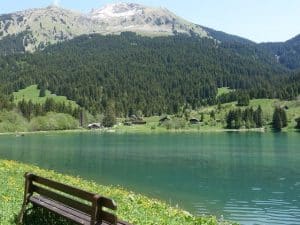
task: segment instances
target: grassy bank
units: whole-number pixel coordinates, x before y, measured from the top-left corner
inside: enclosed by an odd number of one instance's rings
[[[173,208],[166,204],[160,201],[148,198],[144,196],[130,192],[119,187],[104,186],[75,177],[67,176],[51,171],[41,169],[37,167],[23,164],[12,161],[0,160],[0,225],[10,225],[15,224],[15,219],[21,207],[23,194],[24,182],[23,174],[28,171],[59,181],[93,192],[101,194],[114,199],[118,204],[118,217],[128,221],[136,225],[148,225],[152,224],[163,225],[188,225],[205,224],[209,225],[222,224],[229,224],[231,223],[217,221],[216,217],[205,217],[197,218],[186,212],[177,208]],[[40,211],[33,211],[28,214],[26,224],[45,224],[53,225],[53,220],[58,218],[51,214]],[[61,220],[56,224],[71,224]],[[43,222],[42,218],[48,220]]]

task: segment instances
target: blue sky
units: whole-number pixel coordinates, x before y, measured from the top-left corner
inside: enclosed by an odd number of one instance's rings
[[[258,42],[269,41],[284,41],[291,38],[300,33],[300,0],[210,0],[138,0],[129,0],[129,2],[135,2],[151,6],[159,6],[166,7],[180,16],[195,23],[241,36]],[[12,12],[29,8],[44,7],[54,3],[58,4],[62,7],[84,12],[88,12],[93,8],[98,8],[106,4],[121,1],[103,0],[15,0],[2,1],[0,5],[0,14]]]

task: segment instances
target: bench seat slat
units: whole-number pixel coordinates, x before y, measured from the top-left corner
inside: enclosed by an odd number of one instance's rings
[[[62,204],[49,199],[45,197],[38,195],[40,196],[31,196],[29,200],[32,204],[45,208],[55,213],[73,221],[79,224],[88,225],[90,225],[90,216],[74,209],[68,207]]]

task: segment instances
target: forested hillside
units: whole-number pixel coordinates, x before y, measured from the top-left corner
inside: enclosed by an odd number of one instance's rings
[[[108,105],[113,105],[118,116],[124,116],[140,111],[145,115],[151,115],[165,113],[176,113],[185,105],[189,104],[193,108],[203,105],[216,103],[217,87],[227,87],[244,92],[252,98],[278,98],[291,99],[299,94],[300,80],[300,75],[289,71],[279,64],[265,52],[250,45],[234,42],[219,43],[212,39],[182,35],[154,38],[138,36],[129,32],[118,35],[85,35],[66,42],[51,46],[40,52],[9,56],[0,58],[0,82],[1,92],[6,95],[33,84],[45,87],[56,94],[65,96],[94,113],[105,111]],[[228,98],[234,99],[239,92],[232,92]],[[227,101],[225,96],[222,100]]]
[[[269,43],[263,43],[259,46],[261,46],[266,49],[273,53],[277,58],[279,62],[288,68],[293,69],[299,69],[300,67],[300,35],[297,36],[285,42]]]

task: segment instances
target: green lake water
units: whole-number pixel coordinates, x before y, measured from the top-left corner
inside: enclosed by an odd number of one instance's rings
[[[174,206],[177,205],[197,215],[212,214],[245,224],[300,224],[300,133],[214,133],[192,134],[104,134],[96,133],[42,134],[27,135],[23,137],[7,136],[0,136],[0,159],[10,159],[37,165],[41,167],[72,175],[76,175],[103,184],[121,185],[130,190],[163,200]]]

